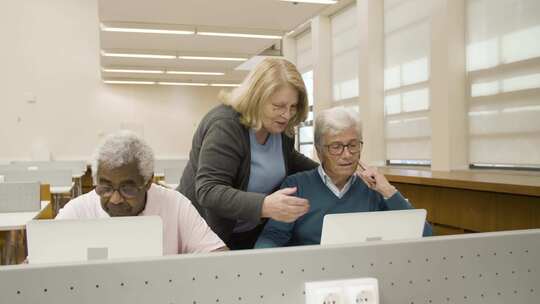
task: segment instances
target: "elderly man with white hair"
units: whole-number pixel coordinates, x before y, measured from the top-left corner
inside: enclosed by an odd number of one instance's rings
[[[344,108],[340,107],[323,111],[316,117],[314,137],[316,151],[321,163],[318,168],[288,176],[283,183],[282,187],[297,187],[296,195],[309,200],[310,206],[310,211],[291,223],[269,220],[266,225],[254,248],[277,247],[291,245],[312,245],[320,243],[323,219],[326,214],[376,211],[409,209],[413,208],[410,204],[387,180],[384,176],[374,169],[368,169],[363,172],[360,179],[356,173],[363,144],[361,124],[357,116]],[[426,223],[424,230],[424,235],[432,235],[431,226]]]
[[[156,215],[161,217],[163,224],[163,251],[165,255],[170,254],[204,252],[217,251],[226,249],[225,243],[213,232],[188,199],[178,192],[172,189],[168,189],[153,183],[154,157],[152,150],[141,138],[131,131],[119,131],[106,137],[101,146],[96,150],[93,170],[97,184],[95,190],[75,198],[66,204],[59,212],[56,219],[84,219],[103,218],[121,216],[143,216]]]

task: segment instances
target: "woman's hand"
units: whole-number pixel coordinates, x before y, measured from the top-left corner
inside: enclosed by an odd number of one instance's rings
[[[294,221],[309,211],[309,202],[305,199],[292,196],[297,191],[296,186],[291,188],[284,188],[273,193],[264,198],[261,216],[273,219],[277,221],[285,222],[289,223]]]
[[[390,184],[383,174],[377,171],[377,169],[373,167],[369,167],[360,161],[359,161],[356,173],[364,182],[368,187],[376,191],[382,195],[386,199],[390,197],[397,192],[396,188]]]

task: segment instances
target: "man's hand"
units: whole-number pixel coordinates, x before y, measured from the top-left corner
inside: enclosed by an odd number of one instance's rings
[[[356,173],[363,181],[368,187],[376,191],[382,195],[385,199],[389,198],[397,192],[396,188],[390,184],[383,174],[382,174],[375,168],[366,166],[363,162],[359,161],[358,167]]]

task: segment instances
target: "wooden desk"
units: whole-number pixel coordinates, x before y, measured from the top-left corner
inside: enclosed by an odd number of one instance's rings
[[[26,224],[30,221],[39,217],[51,206],[50,201],[41,201],[41,210],[30,212],[20,212],[0,213],[0,230],[3,242],[0,251],[0,265],[16,264],[22,262],[26,256],[25,235]]]
[[[378,168],[396,188],[418,208],[425,208],[428,212],[428,220],[433,223],[436,234],[451,234],[536,228],[540,228],[540,173],[536,172],[471,170],[463,171],[441,172],[412,168],[386,168]]]
[[[74,174],[72,177],[73,182],[74,184],[74,188],[73,193],[74,197],[76,197],[82,194],[83,188],[82,178],[84,175],[84,173],[79,173],[81,174]]]
[[[52,198],[52,207],[53,215],[54,217],[63,206],[66,203],[72,198],[74,197],[74,194],[75,184],[72,182],[71,186],[52,186],[50,187],[50,191]]]
[[[16,212],[0,213],[0,231],[5,231],[14,230],[25,229],[26,223],[32,220],[37,217],[40,213],[46,209],[50,203],[49,201],[41,201],[41,209],[37,211],[27,212]]]

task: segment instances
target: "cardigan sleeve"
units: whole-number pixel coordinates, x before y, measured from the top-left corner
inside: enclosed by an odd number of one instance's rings
[[[319,166],[318,163],[305,156],[297,151],[294,147],[294,139],[285,135],[281,138],[284,138],[284,142],[286,146],[287,159],[288,165],[288,175],[291,175],[300,172],[313,169]]]
[[[260,235],[259,236],[256,243],[254,247],[256,249],[279,247],[286,246],[291,239],[293,235],[294,230],[296,221],[291,223],[287,223],[269,219]],[[281,186],[281,189],[289,187],[298,187],[297,183],[293,181],[291,177],[285,179],[285,180]]]
[[[204,136],[199,156],[198,170],[195,175],[195,185],[197,198],[200,205],[211,210],[219,216],[230,219],[238,219],[256,221],[260,219],[264,194],[243,191],[233,187],[241,170],[240,166],[245,156],[242,150],[242,143],[238,141],[244,138],[242,126],[232,119],[219,119],[212,123]]]

